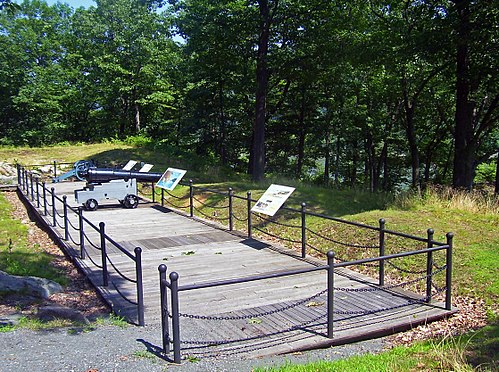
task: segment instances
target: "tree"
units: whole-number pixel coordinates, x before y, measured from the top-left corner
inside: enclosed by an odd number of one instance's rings
[[[499,9],[485,1],[453,0],[454,6],[452,10],[455,16],[456,60],[456,103],[454,137],[455,141],[453,176],[453,187],[471,189],[477,164],[477,154],[483,141],[497,125],[498,121],[499,99],[499,82],[497,77],[499,42],[497,32],[493,32],[497,27],[499,20]]]

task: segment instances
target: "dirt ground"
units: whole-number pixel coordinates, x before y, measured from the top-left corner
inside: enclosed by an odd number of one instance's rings
[[[62,272],[69,280],[68,284],[61,293],[53,294],[49,299],[45,300],[29,296],[16,295],[14,294],[1,297],[0,304],[0,316],[20,313],[23,315],[30,315],[36,313],[38,307],[50,304],[55,304],[71,308],[77,310],[90,319],[109,312],[108,308],[90,284],[61,250],[51,239],[46,232],[41,229],[29,216],[25,207],[19,199],[15,192],[5,192],[4,195],[13,206],[12,216],[24,224],[28,225],[28,242],[33,245],[38,244],[40,249],[51,255],[54,259],[52,265]]]

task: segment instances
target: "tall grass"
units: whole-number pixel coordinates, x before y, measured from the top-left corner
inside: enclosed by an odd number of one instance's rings
[[[482,190],[467,191],[454,189],[450,187],[434,186],[429,186],[420,197],[413,193],[407,193],[399,195],[394,202],[394,207],[405,210],[410,210],[424,205],[428,207],[460,210],[475,213],[480,213],[495,214],[499,213],[499,198],[491,192],[487,192]]]

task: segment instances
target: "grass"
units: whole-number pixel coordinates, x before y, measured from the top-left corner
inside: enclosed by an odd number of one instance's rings
[[[28,227],[20,221],[13,219],[11,215],[13,209],[5,197],[0,192],[0,269],[12,275],[27,276],[34,276],[46,278],[57,282],[62,285],[67,285],[67,279],[63,274],[50,264],[52,257],[43,251],[38,244],[29,245],[27,237],[28,233]]]
[[[391,371],[439,370],[444,371],[471,371],[475,370],[488,371],[498,370],[499,364],[497,357],[497,352],[499,345],[499,325],[485,327],[479,331],[456,337],[447,336],[440,340],[434,340],[415,343],[408,347],[400,346],[379,354],[367,354],[334,361],[321,361],[310,363],[305,365],[287,364],[254,369],[254,372],[305,372],[328,371],[354,372]]]
[[[66,319],[56,319],[48,321],[42,321],[38,319],[29,317],[21,317],[17,325],[9,325],[11,324],[0,325],[0,333],[8,332],[13,331],[20,328],[24,329],[28,329],[36,331],[53,329],[67,327],[82,327],[80,326],[86,327],[86,325],[79,324]],[[67,332],[71,333],[71,329]]]
[[[110,313],[109,315],[105,317],[100,317],[95,320],[96,325],[110,325],[121,328],[128,328],[130,324],[129,324],[123,316],[115,315],[114,313]]]

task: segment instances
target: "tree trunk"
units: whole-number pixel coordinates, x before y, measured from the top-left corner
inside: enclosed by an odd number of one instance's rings
[[[271,18],[269,8],[268,0],[259,0],[260,20],[260,30],[259,35],[257,56],[256,79],[257,86],[256,91],[256,97],[255,119],[253,131],[252,152],[252,179],[255,181],[260,181],[264,179],[265,161],[265,137],[266,103],[269,75],[267,60],[270,31]]]
[[[134,119],[135,129],[135,133],[139,133],[141,129],[141,125],[140,108],[139,106],[136,102],[134,105],[135,114]]]
[[[420,180],[420,163],[417,139],[414,121],[414,113],[416,102],[415,104],[416,98],[410,99],[406,87],[407,85],[405,81],[403,83],[404,107],[405,111],[406,133],[407,140],[408,140],[410,156],[411,168],[411,187],[418,192],[418,195],[421,191]]]
[[[299,178],[301,177],[304,159],[305,147],[306,130],[305,123],[305,114],[306,104],[305,106],[306,91],[305,87],[302,87],[301,93],[301,101],[299,117],[299,138],[297,160],[296,177]]]
[[[325,144],[325,152],[324,157],[325,155],[324,176],[323,181],[324,185],[328,186],[329,185],[330,173],[330,167],[331,151],[330,147],[331,137],[329,126],[329,122],[326,123]]]
[[[474,176],[475,158],[475,147],[473,139],[474,132],[473,123],[473,103],[469,101],[471,81],[469,67],[469,46],[471,29],[470,19],[469,0],[455,0],[455,2],[459,18],[458,33],[457,31],[458,41],[456,63],[456,102],[455,125],[454,138],[455,136],[455,146],[453,170],[453,187],[471,190]]]
[[[222,79],[220,79],[218,84],[219,88],[219,99],[220,111],[219,109],[220,117],[220,130],[219,128],[220,133],[219,137],[218,150],[220,158],[223,165],[227,164],[226,143],[226,128],[225,119],[224,94],[224,83]]]

